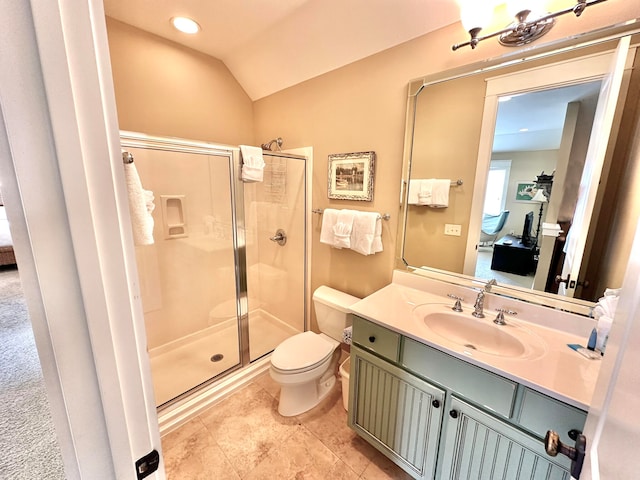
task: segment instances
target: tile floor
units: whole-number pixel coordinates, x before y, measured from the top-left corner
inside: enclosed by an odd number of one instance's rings
[[[278,386],[271,379],[267,372],[245,387],[215,405],[179,429],[164,436],[162,440],[166,472],[169,480],[213,479],[217,480],[260,479],[364,479],[369,480],[408,479],[412,478],[349,429],[346,424],[346,413],[342,404],[341,381],[334,389],[331,395],[316,408],[299,416],[286,418],[277,413]]]

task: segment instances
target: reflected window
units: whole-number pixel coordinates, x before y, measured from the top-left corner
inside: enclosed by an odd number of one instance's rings
[[[511,160],[492,160],[490,166],[487,182],[487,192],[485,199],[483,213],[490,215],[497,215],[505,209],[507,191],[511,165]]]

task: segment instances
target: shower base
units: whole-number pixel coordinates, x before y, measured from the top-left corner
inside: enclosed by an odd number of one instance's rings
[[[156,404],[160,406],[166,403],[235,367],[240,364],[237,322],[234,318],[199,332],[154,349],[149,352]],[[269,353],[285,339],[300,332],[262,310],[256,310],[249,313],[249,331],[250,357],[253,361]]]

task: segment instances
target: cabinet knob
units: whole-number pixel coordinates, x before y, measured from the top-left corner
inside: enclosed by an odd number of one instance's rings
[[[450,417],[455,419],[458,418],[458,412],[454,409],[449,412]]]
[[[432,406],[435,408],[439,408],[440,406],[440,401],[436,399],[435,398],[432,402]]]
[[[371,343],[374,343],[376,339],[376,337],[372,335],[373,336],[369,336],[369,338],[368,338]]]

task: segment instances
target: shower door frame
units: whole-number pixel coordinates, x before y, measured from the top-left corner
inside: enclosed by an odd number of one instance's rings
[[[170,410],[187,402],[199,392],[204,391],[213,384],[239,370],[261,360],[257,359],[252,362],[250,358],[248,288],[244,185],[241,174],[241,161],[239,147],[171,137],[163,137],[121,130],[120,135],[122,149],[136,148],[175,152],[220,156],[229,158],[232,231],[233,240],[237,320],[238,332],[239,364],[230,368],[181,394],[177,397],[163,404],[159,411]],[[304,217],[303,248],[304,252],[303,287],[304,292],[303,307],[303,331],[309,328],[309,306],[308,295],[309,282],[308,273],[309,240],[308,224],[309,202],[309,160],[307,156],[290,153],[267,151],[265,155],[304,161]]]

